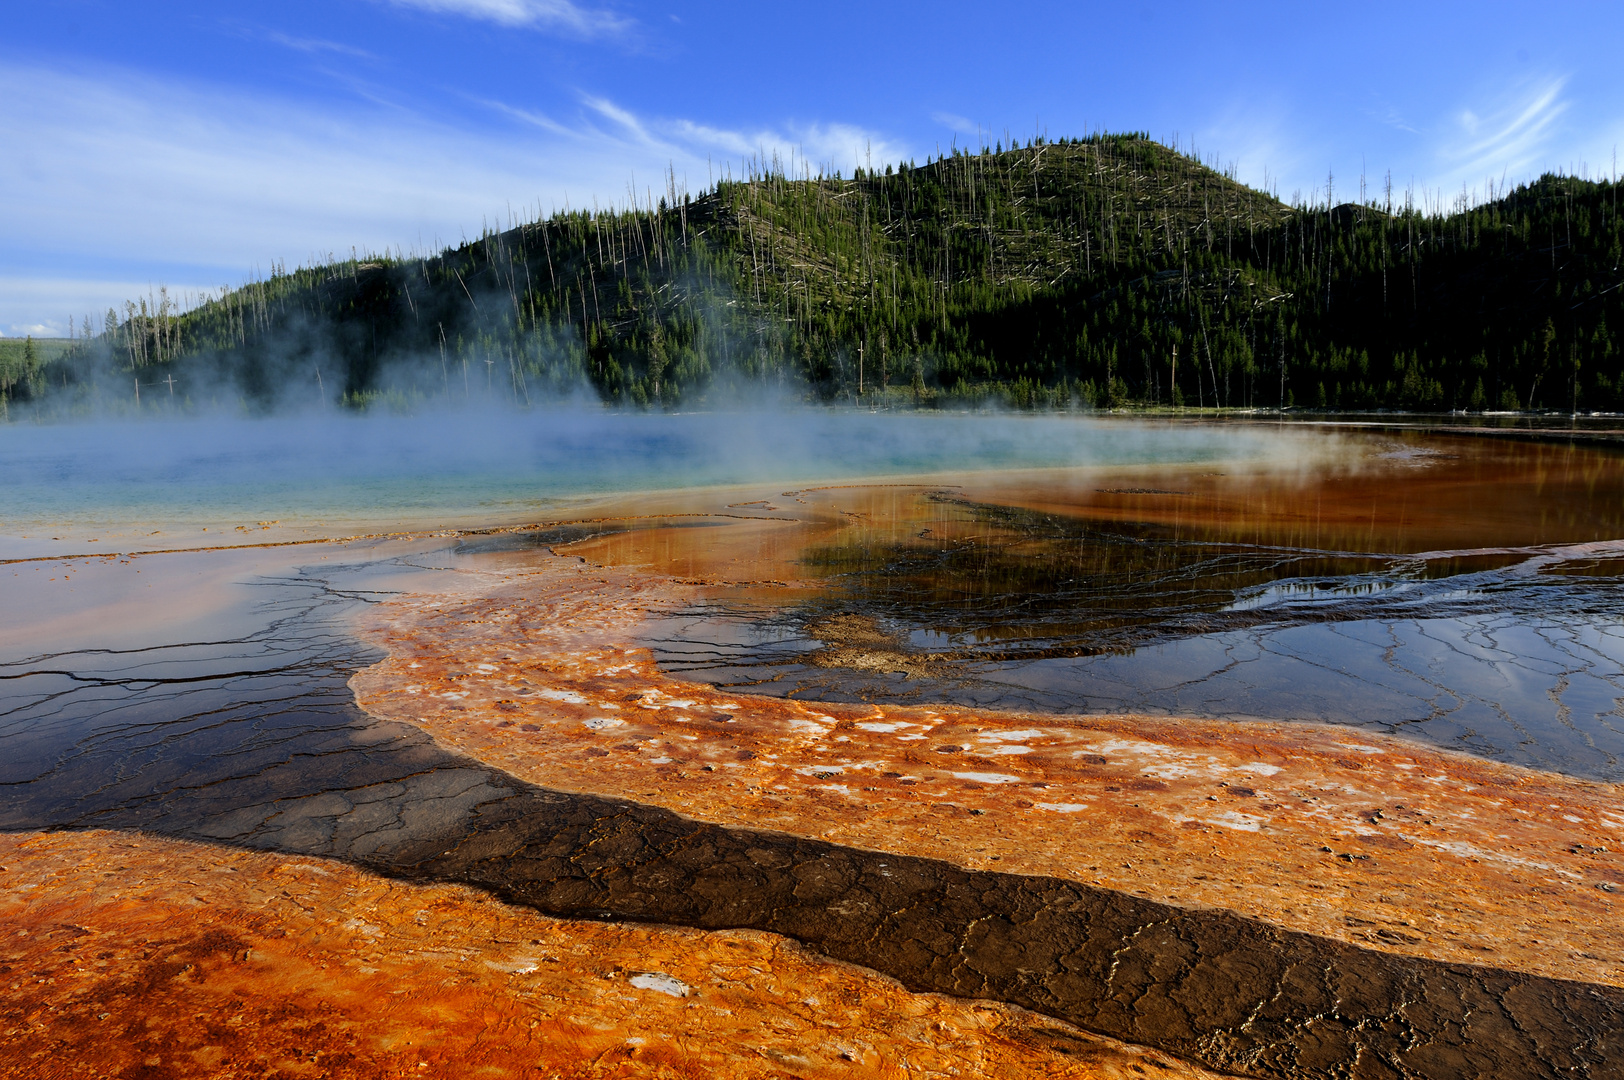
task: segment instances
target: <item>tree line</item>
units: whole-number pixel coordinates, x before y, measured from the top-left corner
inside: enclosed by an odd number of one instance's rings
[[[1017,405],[1614,410],[1624,408],[1624,379],[1613,329],[1624,325],[1618,182],[1549,174],[1480,202],[1422,207],[1391,192],[1339,203],[1286,204],[1139,133],[958,150],[920,165],[794,177],[777,160],[757,161],[696,197],[680,190],[673,176],[636,206],[570,211],[497,230],[429,257],[359,256],[272,274],[183,311],[166,296],[109,313],[36,373],[3,389],[14,400],[57,393],[83,400],[169,379],[168,394],[233,396],[255,408],[290,400],[352,404],[480,397],[530,404],[583,389],[609,402],[642,407],[695,405],[735,384],[772,384],[813,399],[929,404],[996,399]]]

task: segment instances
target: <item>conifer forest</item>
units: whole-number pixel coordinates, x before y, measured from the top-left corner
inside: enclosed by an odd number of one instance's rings
[[[430,256],[357,256],[273,274],[183,309],[164,293],[82,321],[70,346],[0,355],[0,388],[10,412],[139,404],[144,410],[236,402],[252,411],[312,402],[359,407],[493,398],[524,405],[580,393],[634,408],[698,408],[739,387],[764,386],[798,399],[903,407],[999,402],[1016,407],[1121,407],[1607,411],[1623,409],[1624,255],[1617,181],[1550,174],[1479,201],[1421,205],[1385,184],[1338,203],[1332,177],[1320,202],[1290,205],[1137,133],[956,151],[924,164],[817,176],[762,162],[694,197],[672,178],[614,210],[572,210],[499,229]]]

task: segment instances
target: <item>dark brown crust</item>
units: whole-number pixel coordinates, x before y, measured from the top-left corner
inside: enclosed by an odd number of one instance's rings
[[[750,928],[785,934],[834,957],[890,974],[912,989],[994,999],[1033,1008],[1099,1033],[1172,1052],[1217,1069],[1265,1077],[1624,1077],[1624,990],[1366,950],[1215,911],[1192,911],[1058,879],[964,870],[939,861],[858,850],[805,839],[695,823],[658,809],[620,801],[534,790],[480,809],[472,831],[447,852],[400,853],[379,869],[408,876],[473,883],[550,915],[638,920],[713,929]]]
[[[774,934],[549,919],[463,886],[393,881],[327,860],[297,859],[118,832],[0,835],[0,1075],[181,1080],[548,1078],[552,1080],[664,1080],[724,1076],[731,1080],[849,1080],[853,1077],[972,1076],[1014,1080],[1210,1080],[1215,1075],[1156,1051],[1124,1045],[1012,1006],[908,992],[891,979],[829,960]]]

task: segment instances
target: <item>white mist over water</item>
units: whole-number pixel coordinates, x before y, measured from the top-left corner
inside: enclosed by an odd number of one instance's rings
[[[1139,422],[1053,415],[874,413],[821,409],[662,414],[573,409],[403,416],[303,416],[0,426],[0,535],[19,536],[33,530],[264,522],[373,523],[413,529],[466,520],[511,521],[563,499],[597,494],[763,482],[790,483],[987,469],[1230,461],[1283,462],[1300,456],[1314,437],[1259,428]]]

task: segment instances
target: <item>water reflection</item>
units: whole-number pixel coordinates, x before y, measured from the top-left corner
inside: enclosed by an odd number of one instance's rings
[[[372,545],[357,545],[314,567],[290,565],[264,553],[151,556],[139,562],[156,591],[148,595],[145,625],[92,635],[71,622],[64,633],[52,634],[48,585],[35,579],[14,586],[13,599],[36,612],[43,649],[29,656],[18,649],[0,663],[0,829],[136,827],[196,837],[206,824],[245,806],[412,776],[443,755],[417,732],[384,731],[356,708],[346,680],[354,669],[374,659],[352,639],[345,617],[359,604],[385,599],[418,572],[413,560]],[[213,559],[205,590],[223,595],[220,609],[193,610],[198,601],[183,588],[189,565]],[[107,579],[133,579],[137,569],[126,562],[84,566],[78,576],[101,584],[96,596],[114,591]]]
[[[759,594],[723,592],[662,622],[651,638],[668,668],[715,683],[820,700],[950,701],[998,708],[1332,721],[1403,733],[1484,756],[1599,778],[1624,777],[1624,457],[1602,449],[1410,435],[1372,439],[1362,454],[1297,470],[1202,472],[1199,467],[1143,469],[1105,479],[1058,472],[854,499],[846,527],[806,537],[798,562],[825,590],[781,604]]]

